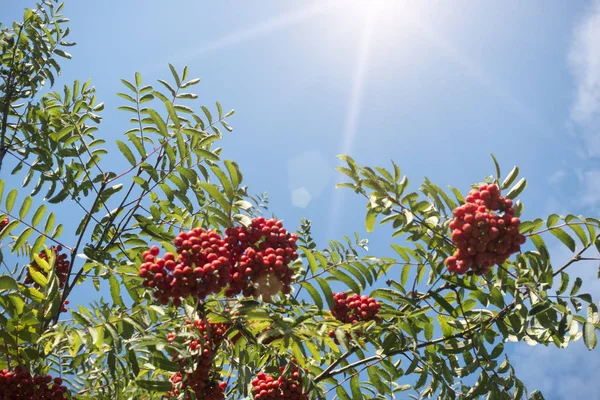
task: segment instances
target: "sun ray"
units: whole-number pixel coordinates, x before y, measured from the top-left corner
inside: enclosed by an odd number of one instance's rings
[[[552,131],[551,126],[537,116],[521,101],[501,84],[484,71],[475,61],[471,59],[462,51],[451,43],[431,26],[420,21],[416,13],[407,13],[405,16],[405,22],[409,24],[425,39],[435,46],[447,57],[463,69],[467,76],[478,83],[504,104],[505,106],[541,133],[547,133]]]
[[[176,59],[182,63],[188,63],[206,54],[265,36],[275,31],[287,28],[295,24],[297,24],[317,15],[324,14],[335,6],[339,4],[337,1],[329,1],[308,7],[302,7],[284,14],[269,19],[261,23],[252,26],[246,29],[231,33],[225,36],[210,42],[202,46],[187,50],[181,53]]]
[[[360,38],[354,72],[353,75],[351,92],[347,110],[345,126],[343,131],[341,153],[346,155],[352,151],[357,132],[357,128],[360,115],[361,102],[368,71],[368,62],[372,45],[372,39],[376,17],[379,9],[373,8],[367,12],[367,17]],[[344,200],[344,193],[340,190],[336,190],[332,197],[328,237],[332,238],[336,231],[343,206]]]

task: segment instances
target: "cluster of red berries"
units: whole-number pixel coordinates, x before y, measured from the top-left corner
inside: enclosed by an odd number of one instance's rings
[[[473,189],[465,199],[466,203],[453,210],[454,217],[450,224],[452,242],[457,246],[456,252],[445,260],[449,271],[454,273],[463,274],[470,270],[477,274],[486,274],[492,265],[504,263],[512,254],[520,251],[520,246],[527,240],[519,232],[520,219],[514,216],[514,209],[512,201],[501,196],[499,187],[495,184],[483,184],[477,189]]]
[[[167,304],[171,299],[178,307],[181,303],[181,299],[191,296],[202,299],[210,294],[218,292],[227,285],[226,296],[231,297],[241,293],[245,296],[261,296],[269,298],[279,292],[290,294],[293,272],[289,264],[298,257],[296,242],[297,235],[288,233],[279,220],[260,218],[253,219],[249,228],[243,227],[228,228],[224,239],[212,230],[204,231],[199,227],[187,232],[181,232],[174,240],[177,254],[167,253],[161,258],[157,258],[160,250],[155,246],[142,253],[143,259],[138,274],[143,279],[143,286],[154,289],[154,296],[163,304]]]
[[[261,217],[253,219],[250,227],[235,227],[226,229],[227,242],[232,258],[231,283],[226,292],[226,296],[233,296],[241,293],[245,296],[263,296],[267,298],[279,292],[290,294],[293,272],[289,264],[298,257],[296,241],[297,235],[291,234],[283,227],[282,222],[275,219],[266,219]]]
[[[298,367],[292,366],[290,376],[280,376],[276,379],[268,374],[261,372],[251,381],[253,388],[254,400],[308,400],[308,394],[303,392],[302,381]],[[280,372],[283,373],[286,367],[280,367]]]
[[[196,396],[195,399],[212,400],[224,400],[225,398],[224,392],[227,386],[226,382],[218,382],[215,378],[211,377],[207,380],[201,369],[197,369],[192,373],[184,373],[178,372],[171,376],[170,380],[173,386],[169,392],[167,398],[179,399],[182,392],[188,389],[194,392]],[[185,399],[192,399],[192,395],[188,392]]]
[[[66,395],[67,389],[63,384],[61,377],[54,378],[50,375],[40,376],[42,375],[33,375],[28,371],[16,366],[13,372],[6,369],[0,371],[0,400],[12,400],[16,399],[29,400],[67,400]]]
[[[350,323],[355,324],[361,321],[367,321],[374,320],[378,322],[381,320],[377,317],[381,305],[376,299],[363,295],[354,294],[350,295],[344,292],[333,293],[335,304],[332,314],[335,318],[344,323]]]
[[[2,231],[9,223],[10,222],[8,218],[4,218],[4,219],[0,221],[0,231]]]
[[[210,294],[218,292],[230,282],[230,255],[225,242],[217,233],[211,230],[204,231],[200,228],[195,228],[188,232],[181,232],[174,240],[177,256],[171,253],[166,253],[163,258],[156,258],[159,253],[158,247],[154,246],[143,253],[144,262],[141,264],[138,275],[144,279],[143,286],[155,289],[154,296],[163,304],[167,304],[171,298],[176,306],[181,304],[181,298],[192,296],[202,299]]]
[[[62,305],[61,308],[61,312],[67,312],[68,310],[67,311],[67,306],[70,302],[69,300],[65,300]]]
[[[170,397],[175,398],[179,396],[182,391],[189,390],[193,391],[198,399],[217,400],[223,400],[226,382],[218,383],[215,374],[211,372],[211,369],[217,349],[224,339],[230,324],[224,323],[209,323],[208,328],[203,319],[194,321],[187,321],[186,326],[193,329],[197,329],[197,336],[188,343],[188,347],[194,356],[194,368],[193,372],[180,371],[174,374],[170,379],[173,386],[169,394]],[[176,334],[168,334],[168,341],[173,342],[176,338]],[[180,366],[185,367],[185,360],[179,360]],[[191,398],[189,392],[186,398]]]
[[[55,246],[57,247],[51,246],[50,251],[56,255],[55,264],[54,268],[59,282],[59,286],[61,289],[64,288],[68,278],[70,266],[70,263],[67,259],[67,254],[61,252],[63,248],[61,245]],[[28,269],[28,273],[25,279],[25,284],[33,284],[36,286],[38,286],[33,279],[30,274]],[[33,269],[39,272],[44,273],[38,265],[34,259],[30,265]],[[38,254],[39,258],[48,261],[48,255],[46,251],[42,251]]]

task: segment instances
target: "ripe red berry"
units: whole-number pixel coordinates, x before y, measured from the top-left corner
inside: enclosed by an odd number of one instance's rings
[[[377,320],[378,319],[377,315],[380,309],[380,303],[374,299],[364,295],[360,296],[355,294],[349,295],[343,292],[333,293],[335,304],[332,314],[335,318],[344,323],[355,323],[361,321]]]
[[[158,247],[153,246],[142,254],[143,262],[140,266],[138,274],[143,280],[143,286],[154,288],[154,296],[163,304],[167,304],[171,299],[176,306],[180,304],[182,298],[192,296],[198,299],[204,299],[207,295],[218,292],[229,282],[231,274],[230,265],[230,255],[224,240],[213,230],[205,231],[199,228],[195,228],[188,232],[181,232],[173,241],[176,248],[177,255],[166,253],[162,259],[157,259],[159,252]]]
[[[512,205],[512,200],[500,196],[500,190],[497,184],[483,184],[477,189],[473,189],[465,199],[466,203],[453,210],[454,218],[450,221],[449,226],[452,231],[451,238],[457,248],[454,254],[446,259],[446,265],[450,272],[459,274],[466,273],[470,269],[477,274],[486,274],[492,265],[503,263],[512,253],[520,251],[519,245],[524,244],[526,240],[524,236],[519,234],[520,219],[514,216],[514,209]]]
[[[304,400],[308,400],[308,393],[303,393],[302,382],[298,367],[293,364],[289,374],[279,376],[277,379],[270,375],[263,372],[258,373],[256,377],[251,382],[253,388],[252,392],[255,400],[287,400],[291,399]],[[280,372],[283,373],[286,368],[280,366]]]
[[[25,370],[20,367],[16,367],[12,372],[6,369],[0,371],[0,399],[25,399],[48,400],[55,399],[62,400],[66,400],[67,388],[64,386],[61,377],[53,378],[49,375],[42,376],[38,375],[32,375],[29,371]]]
[[[226,232],[227,236],[226,245],[231,254],[232,272],[230,285],[225,294],[230,297],[241,293],[245,296],[251,296],[268,298],[280,292],[287,294],[291,292],[291,286],[293,271],[290,267],[291,262],[298,258],[296,242],[298,236],[289,233],[283,227],[282,222],[275,219],[255,218],[249,227],[240,227],[228,228]]]

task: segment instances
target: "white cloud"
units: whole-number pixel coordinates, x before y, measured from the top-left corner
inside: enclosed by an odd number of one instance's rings
[[[576,28],[569,55],[569,64],[576,83],[576,99],[571,109],[571,119],[580,126],[585,147],[589,156],[600,156],[600,1],[596,0],[592,5],[590,11]]]
[[[523,343],[515,344],[516,350],[508,357],[515,368],[517,376],[522,380],[530,391],[537,389],[541,391],[547,400],[570,399],[596,399],[600,390],[600,381],[596,378],[600,370],[600,360],[596,350],[589,352],[581,340],[570,344],[567,349],[558,349],[552,346],[546,347],[539,345],[532,347]]]
[[[564,179],[567,175],[567,172],[563,169],[559,169],[553,173],[548,179],[549,183],[553,183],[554,184],[558,183]]]
[[[583,205],[590,207],[594,207],[600,204],[600,168],[595,170],[590,170],[583,173],[582,185],[582,192],[583,194],[581,200]]]

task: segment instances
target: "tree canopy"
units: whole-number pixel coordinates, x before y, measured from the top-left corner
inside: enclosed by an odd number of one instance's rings
[[[388,398],[499,399],[544,398],[540,392],[526,389],[505,355],[510,343],[520,341],[564,348],[580,338],[590,350],[597,346],[598,307],[589,293],[579,293],[583,280],[571,274],[573,265],[594,258],[588,255],[600,249],[600,220],[591,217],[553,214],[528,221],[519,197],[528,184],[516,166],[505,174],[492,154],[492,174],[484,173],[469,193],[439,186],[426,178],[415,191],[398,165],[366,167],[344,154],[337,170],[348,179],[337,186],[363,197],[366,207],[364,219],[367,232],[389,228],[389,243],[396,257],[379,257],[368,252],[368,240],[356,234],[322,244],[312,240],[312,221],[282,222],[267,207],[266,198],[244,185],[242,169],[219,145],[234,113],[217,102],[212,107],[198,106],[193,89],[200,81],[169,63],[170,77],[148,84],[138,72],[123,81],[120,110],[131,119],[119,134],[102,132],[102,105],[90,81],[53,87],[63,59],[69,59],[68,19],[62,16],[62,2],[46,0],[25,11],[22,20],[1,28],[0,167],[13,176],[0,181],[0,235],[3,270],[0,277],[0,398],[135,399],[383,399]],[[110,294],[91,304],[73,304],[68,298],[80,284]],[[563,266],[553,263],[545,240],[555,236],[573,256]],[[55,216],[58,207],[69,207],[71,218],[62,222]],[[112,170],[117,156],[131,165],[124,170]]]

